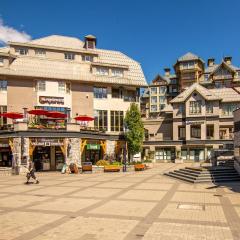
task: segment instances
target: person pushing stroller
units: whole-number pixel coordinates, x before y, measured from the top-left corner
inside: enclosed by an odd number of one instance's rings
[[[39,184],[39,180],[36,178],[35,174],[34,163],[30,161],[29,163],[27,175],[26,176],[27,180],[26,184],[28,184],[30,179],[31,178],[33,178],[34,179],[36,184]]]

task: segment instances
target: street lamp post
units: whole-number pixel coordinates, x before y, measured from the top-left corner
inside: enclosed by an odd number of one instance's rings
[[[123,155],[123,172],[126,172],[127,170],[127,143],[125,138],[125,141]],[[124,134],[124,138],[125,136],[125,135],[128,131],[128,129],[126,125],[127,124],[124,124],[123,128]]]

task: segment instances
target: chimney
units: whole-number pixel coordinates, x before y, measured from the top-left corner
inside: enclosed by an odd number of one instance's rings
[[[94,49],[96,46],[97,40],[95,36],[91,35],[87,35],[86,37],[85,35],[85,42],[84,47],[87,49]]]
[[[227,56],[225,57],[224,58],[224,62],[230,65],[232,61],[232,57],[231,56]]]
[[[170,75],[170,68],[164,68],[165,74],[165,76],[169,77]]]
[[[215,59],[213,58],[209,58],[207,63],[209,67],[210,66],[213,66],[215,63]]]

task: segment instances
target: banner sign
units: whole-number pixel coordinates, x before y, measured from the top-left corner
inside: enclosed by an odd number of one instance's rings
[[[100,150],[100,145],[98,144],[87,144],[87,150]]]
[[[35,139],[31,139],[31,144],[34,146],[63,146],[64,144],[64,143],[63,139],[58,139],[42,138],[33,138]]]
[[[39,96],[39,103],[42,104],[50,104],[48,105],[52,104],[55,104],[64,105],[64,97],[57,97],[43,96]]]

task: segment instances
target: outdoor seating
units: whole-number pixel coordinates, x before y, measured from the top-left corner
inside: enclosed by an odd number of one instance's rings
[[[104,166],[104,172],[120,172],[120,168],[121,170],[120,166],[114,165],[106,165],[108,166]]]

